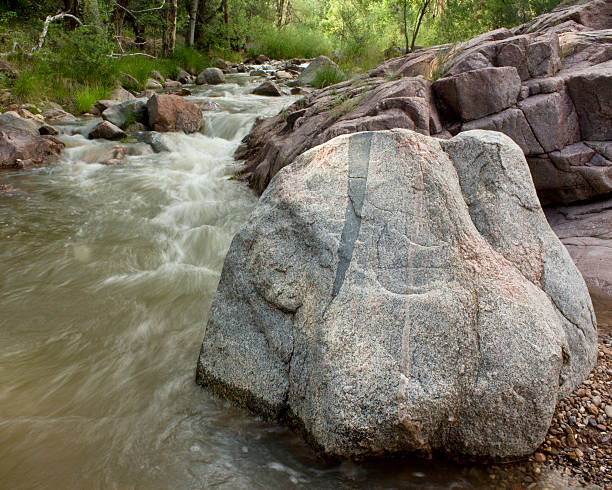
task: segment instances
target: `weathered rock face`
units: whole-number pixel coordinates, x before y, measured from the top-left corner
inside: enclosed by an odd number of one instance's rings
[[[275,176],[249,219],[231,243],[209,319],[197,369],[197,382],[257,412],[286,419],[303,428],[312,442],[327,454],[357,458],[410,451],[443,451],[454,457],[497,459],[517,458],[531,453],[545,437],[558,397],[567,394],[589,374],[597,354],[595,319],[586,287],[567,252],[547,224],[537,199],[521,149],[503,134],[473,130],[444,141],[401,129],[342,136],[307,152]]]
[[[112,105],[102,112],[102,118],[120,128],[123,129],[133,122],[139,122],[144,124],[148,124],[147,99],[145,98],[134,98],[121,103]]]
[[[547,208],[545,211],[550,224],[568,250],[586,282],[597,313],[597,319],[600,326],[612,327],[612,197],[583,204]]]
[[[402,57],[389,60],[359,80],[335,85],[309,95],[278,116],[259,122],[235,157],[247,160],[243,175],[258,192],[262,192],[275,173],[304,151],[341,134],[398,127],[447,138],[462,131],[488,129],[500,131],[511,137],[521,148],[528,159],[541,202],[563,204],[612,193],[612,159],[599,147],[612,144],[612,1],[594,0],[585,4],[559,8],[533,21],[510,30],[504,28],[483,34],[458,46],[445,46],[420,50]],[[317,71],[315,61],[301,76]],[[403,77],[389,82],[388,77]],[[580,156],[576,154],[577,148],[582,148]]]
[[[150,128],[158,132],[181,131],[187,133],[192,133],[200,130],[203,123],[201,111],[197,105],[176,95],[168,95],[156,94],[151,97],[147,103],[148,115],[149,119],[148,123]]]

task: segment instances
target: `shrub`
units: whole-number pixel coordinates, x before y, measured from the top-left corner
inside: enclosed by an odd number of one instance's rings
[[[314,58],[323,54],[330,54],[332,50],[331,44],[328,38],[322,33],[304,26],[286,26],[279,30],[272,26],[268,26],[255,35],[251,46],[248,50],[248,55],[252,57],[262,54],[274,59],[307,58]]]
[[[174,68],[178,74],[178,69],[184,69],[193,74],[197,74],[207,67],[211,65],[211,59],[195,49],[187,47],[180,47],[175,49],[174,53],[170,61],[174,64]],[[176,75],[176,73],[172,73],[171,75]]]

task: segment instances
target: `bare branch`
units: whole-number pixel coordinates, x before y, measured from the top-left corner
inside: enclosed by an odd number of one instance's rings
[[[163,9],[165,6],[166,0],[162,0],[162,2],[160,6],[147,9],[139,10],[131,10],[121,5],[115,0],[111,0],[112,4],[121,9],[127,12],[134,14],[142,13],[159,10]]]
[[[107,56],[114,59],[118,59],[123,57],[134,56],[143,56],[148,57],[153,59],[157,59],[156,57],[145,53],[127,53],[123,54],[117,53],[112,53],[108,55]]]
[[[71,14],[65,13],[61,13],[54,16],[47,16],[45,20],[43,29],[39,38],[37,45],[32,48],[31,53],[32,53],[42,48],[43,45],[48,32],[49,26],[52,22],[65,18],[70,18],[76,21],[81,27],[83,24],[80,19]]]

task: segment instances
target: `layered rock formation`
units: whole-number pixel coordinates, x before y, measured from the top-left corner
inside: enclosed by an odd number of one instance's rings
[[[301,427],[316,446],[327,454],[357,458],[409,451],[443,451],[456,458],[508,459],[529,455],[544,438],[558,397],[569,394],[589,373],[597,356],[595,317],[586,287],[569,255],[545,221],[521,149],[502,133],[470,131],[445,141],[400,129],[341,136],[307,152],[275,176],[249,219],[231,243],[210,315],[197,368],[197,382],[259,413],[287,420]]]
[[[500,131],[511,137],[527,155],[541,203],[568,203],[612,192],[612,1],[594,0],[583,5],[561,8],[514,29],[501,29],[484,34],[460,45],[431,48],[388,61],[359,80],[341,83],[310,95],[277,117],[260,122],[237,153],[237,158],[246,160],[244,175],[258,192],[262,192],[275,173],[303,152],[340,134],[400,127],[446,138],[465,130],[488,129]]]

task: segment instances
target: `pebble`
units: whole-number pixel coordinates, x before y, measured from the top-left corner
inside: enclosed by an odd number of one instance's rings
[[[590,486],[607,490],[612,490],[612,404],[612,350],[604,345],[612,345],[612,335],[600,331],[598,363],[587,380],[568,397],[559,401],[546,438],[544,442],[533,456],[534,468],[533,473],[537,474],[535,468],[559,470],[566,480],[566,484],[571,487]]]

